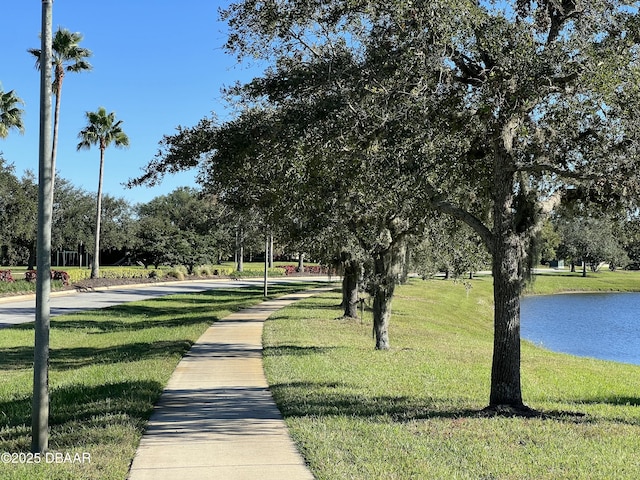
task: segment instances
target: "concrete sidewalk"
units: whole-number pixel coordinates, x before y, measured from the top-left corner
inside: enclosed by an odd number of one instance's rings
[[[156,480],[186,478],[232,480],[312,480],[313,477],[291,439],[281,415],[272,398],[263,372],[262,359],[262,333],[264,321],[274,312],[296,301],[333,288],[324,287],[271,300],[231,315],[213,324],[201,337],[177,366],[152,415],[137,451],[128,476],[129,480]]]

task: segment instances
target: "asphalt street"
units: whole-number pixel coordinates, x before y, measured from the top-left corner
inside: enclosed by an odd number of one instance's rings
[[[262,279],[222,280],[209,280],[163,283],[165,284],[146,284],[88,291],[75,291],[53,292],[50,299],[50,311],[52,317],[84,310],[98,309],[135,301],[139,301],[174,294],[193,293],[216,289],[238,288],[263,285]],[[8,327],[35,321],[35,296],[29,296],[0,299],[0,328]],[[328,281],[326,277],[307,277],[281,278],[269,278],[269,284],[280,283],[290,283],[306,281]]]

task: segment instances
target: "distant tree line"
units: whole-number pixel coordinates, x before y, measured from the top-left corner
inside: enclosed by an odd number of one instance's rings
[[[259,218],[246,214],[240,215],[221,202],[217,197],[189,187],[181,187],[169,194],[157,197],[147,203],[133,204],[122,198],[106,195],[102,198],[102,213],[100,254],[104,264],[124,263],[158,267],[162,265],[184,265],[191,272],[195,266],[237,259],[238,251],[242,250],[247,261],[263,254],[265,233]],[[19,177],[12,165],[0,155],[0,264],[5,266],[22,265],[35,269],[36,228],[37,224],[37,182],[33,174],[27,171]],[[66,179],[57,177],[54,198],[52,237],[52,265],[80,265],[90,267],[94,251],[96,216],[96,194],[76,187]],[[298,253],[295,245],[280,242],[277,246],[278,252]]]

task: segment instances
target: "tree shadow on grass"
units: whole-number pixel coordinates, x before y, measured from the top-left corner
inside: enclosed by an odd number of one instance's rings
[[[184,326],[205,322],[210,324],[220,319],[216,313],[220,310],[234,312],[259,302],[263,297],[263,286],[245,286],[240,288],[216,289],[199,292],[184,293],[164,296],[138,302],[131,302],[100,309],[69,313],[65,315],[51,317],[51,329],[92,329],[97,333],[143,330],[148,328]],[[309,284],[274,284],[269,287],[271,296],[294,293],[309,288]],[[15,330],[34,330],[33,322],[9,326]]]
[[[92,347],[58,348],[50,349],[50,367],[55,370],[66,370],[101,364],[110,364],[122,362],[133,362],[158,357],[165,358],[169,356],[183,357],[193,344],[192,340],[179,340],[147,342],[139,342],[99,348]],[[35,349],[31,346],[22,346],[20,347],[4,348],[0,349],[0,369],[9,370],[32,369]]]
[[[308,417],[336,416],[370,418],[381,417],[390,418],[396,422],[407,422],[413,420],[433,418],[453,418],[478,416],[478,411],[469,409],[443,409],[438,407],[445,402],[435,399],[430,401],[424,398],[401,396],[371,396],[358,394],[355,385],[351,389],[348,384],[331,382],[294,382],[270,385],[270,387],[281,411],[285,417]],[[305,401],[296,401],[303,397]],[[335,391],[340,388],[343,392]]]
[[[565,410],[536,410],[530,409],[528,414],[510,409],[488,409],[450,408],[451,400],[446,398],[397,396],[390,395],[376,396],[360,393],[357,386],[341,383],[319,382],[293,382],[270,385],[271,390],[280,409],[285,417],[315,417],[332,416],[374,418],[385,418],[400,423],[438,418],[454,419],[463,418],[471,419],[492,418],[520,418],[524,420],[548,420],[574,424],[582,424],[599,423],[603,420],[632,425],[638,425],[637,421],[627,418],[595,418],[582,412]],[[640,398],[620,398],[595,400],[592,402],[616,405],[640,405]]]
[[[93,319],[87,318],[86,314],[75,316],[68,316],[63,320],[58,321],[54,320],[51,323],[51,330],[92,330],[87,334],[94,334],[113,333],[125,331],[137,331],[161,327],[166,328],[186,327],[205,323],[209,325],[219,320],[219,317],[212,315],[203,315],[198,317],[194,317],[190,314],[185,314],[185,310],[182,310],[183,314],[169,319],[161,319],[151,316],[143,320],[133,321],[127,319],[119,320]],[[136,309],[132,307],[131,311],[134,312]]]
[[[620,396],[615,396],[607,396],[575,400],[557,399],[549,401],[560,403],[572,404],[579,408],[582,406],[595,405],[607,405],[621,407],[629,407],[636,408],[640,406],[640,397]],[[620,411],[622,415],[616,416],[615,414],[606,417],[605,420],[608,421],[631,425],[640,426],[640,420],[631,418],[625,415]],[[566,417],[566,412],[558,411],[546,411],[542,414],[555,415],[555,418],[563,419],[563,416]],[[588,414],[580,413],[575,415],[589,418]]]
[[[122,428],[133,429],[141,433],[163,389],[161,383],[150,381],[129,381],[96,386],[72,385],[52,389],[50,395],[50,412],[49,423],[51,430],[51,445],[53,449],[70,448],[82,444],[99,444],[110,440],[107,430],[113,428],[118,430]],[[31,424],[31,397],[22,398],[0,403],[0,451],[29,451],[31,430],[26,426]]]
[[[620,406],[631,406],[636,407],[640,406],[640,397],[618,396],[609,396],[609,397],[586,399],[580,401],[580,404],[606,404]]]
[[[218,310],[225,309],[233,311],[237,309],[236,305],[248,302],[257,295],[241,295],[235,290],[216,290],[169,297],[156,298],[151,301],[127,303],[110,307],[96,311],[81,312],[51,319],[51,329],[71,330],[84,329],[96,330],[92,333],[109,333],[123,331],[136,331],[160,327],[169,328],[196,325],[202,323],[211,324],[219,320],[219,316],[214,313]]]
[[[313,346],[303,347],[294,345],[290,345],[282,345],[263,348],[263,354],[265,357],[286,356],[302,356],[316,354],[323,354],[329,352],[329,351],[338,349],[340,347],[321,347]]]
[[[244,287],[240,289],[220,289],[156,298],[151,301],[127,303],[110,307],[97,311],[81,312],[51,319],[51,329],[92,329],[97,333],[108,333],[120,331],[134,331],[160,327],[172,328],[203,323],[211,324],[220,319],[216,312],[222,309],[233,312],[249,306],[262,296],[263,291],[256,287]],[[292,286],[278,285],[271,289],[273,293],[289,293],[293,291]],[[34,328],[31,324],[22,328]]]

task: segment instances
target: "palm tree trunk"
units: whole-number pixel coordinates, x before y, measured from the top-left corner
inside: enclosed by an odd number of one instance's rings
[[[104,148],[100,147],[100,157],[99,180],[97,197],[96,218],[95,238],[94,249],[94,256],[91,273],[91,278],[99,278],[99,265],[100,243],[101,215],[102,185],[103,181],[104,159]]]
[[[53,138],[51,154],[51,160],[52,182],[51,190],[52,196],[54,192],[56,169],[57,148],[59,125],[59,118],[61,99],[62,80],[64,76],[64,69],[62,75],[57,71],[57,91],[54,93],[56,98],[55,103],[53,129]]]

